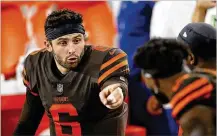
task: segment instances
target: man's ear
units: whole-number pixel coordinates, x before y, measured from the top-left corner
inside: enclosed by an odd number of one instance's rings
[[[86,32],[85,31],[84,38],[85,42],[88,41],[89,37],[88,33]]]
[[[51,52],[52,50],[52,45],[50,44],[53,44],[49,41],[45,40],[44,43],[45,46],[48,51]]]
[[[195,63],[195,55],[194,57],[193,53],[190,53],[188,56],[188,62],[192,65],[196,64]]]

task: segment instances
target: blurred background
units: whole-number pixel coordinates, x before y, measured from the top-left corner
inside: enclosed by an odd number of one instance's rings
[[[25,98],[25,88],[23,84],[21,73],[23,69],[23,63],[27,55],[33,51],[44,47],[43,43],[45,38],[44,29],[44,22],[47,15],[52,11],[57,9],[68,8],[83,14],[84,24],[88,38],[87,44],[118,47],[125,51],[128,55],[128,59],[131,71],[131,76],[129,82],[129,98],[128,100],[130,107],[129,125],[126,134],[129,136],[138,136],[162,134],[167,135],[169,131],[161,121],[163,114],[155,109],[156,102],[147,91],[147,87],[139,88],[137,87],[144,83],[136,80],[138,73],[141,71],[135,67],[132,60],[134,53],[138,47],[146,42],[153,37],[159,37],[176,38],[181,29],[186,25],[191,22],[196,6],[196,1],[144,1],[139,1],[135,0],[133,1],[64,1],[54,2],[56,1],[27,2],[23,1],[17,2],[10,2],[5,1],[1,2],[1,125],[1,132],[2,136],[7,136],[11,135],[17,123]],[[216,7],[208,8],[204,21],[216,27]],[[44,117],[41,123],[36,135],[48,135],[49,133],[47,117]]]

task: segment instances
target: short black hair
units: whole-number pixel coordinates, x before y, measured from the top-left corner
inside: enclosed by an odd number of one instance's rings
[[[183,60],[187,58],[190,54],[190,48],[186,45],[183,43],[179,42],[175,39],[168,39],[154,38],[149,41],[144,45],[138,48],[136,53],[134,57],[134,61],[136,66],[142,69],[146,72],[152,75],[152,77],[157,78],[165,78],[173,75],[177,73],[182,71]]]
[[[46,19],[44,27],[45,31],[48,28],[56,28],[63,25],[68,24],[81,24],[83,23],[83,19],[82,15],[74,11],[67,9],[61,9],[59,10],[53,11]]]

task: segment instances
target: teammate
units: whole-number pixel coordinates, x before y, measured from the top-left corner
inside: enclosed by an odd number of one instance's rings
[[[208,24],[204,23],[190,23],[184,27],[179,34],[177,40],[183,42],[189,46],[194,56],[194,65],[198,68],[202,68],[208,70],[206,71],[211,71],[215,72],[216,70],[216,29],[212,26]],[[216,73],[213,74],[216,75]]]
[[[190,63],[190,65],[193,69],[194,72],[202,73],[204,74],[208,74],[209,76],[213,76],[213,78],[216,78],[216,29],[210,25],[205,23],[189,23],[182,29],[178,36],[177,40],[186,44],[189,46],[194,56],[194,60],[192,60],[190,61],[195,63]],[[211,5],[211,1],[206,3],[210,3]],[[180,132],[182,131],[180,127]]]
[[[127,56],[124,52],[117,48],[110,48],[97,46],[85,45],[85,30],[82,24],[82,16],[78,13],[64,9],[63,10],[53,11],[47,18],[45,24],[45,30],[46,38],[45,42],[46,48],[32,53],[26,58],[23,74],[24,79],[24,83],[27,88],[26,99],[19,122],[14,132],[14,135],[34,135],[45,111],[50,120],[50,134],[59,136],[64,135],[72,135],[76,136],[83,135],[124,135],[127,119],[127,105],[123,101],[127,93],[127,78],[129,71],[127,60]]]
[[[143,74],[142,73],[141,69],[136,70],[138,71],[134,70],[133,72],[131,71],[129,79],[129,124],[132,125],[136,125],[140,126],[145,127],[147,131],[147,135],[163,135],[168,136],[177,134],[178,130],[178,128],[175,122],[173,123],[176,125],[170,125],[170,121],[167,117],[167,112],[159,102],[149,89],[147,88],[146,83],[144,79],[145,78]],[[170,115],[171,119],[174,119],[171,117]]]
[[[181,126],[183,130],[183,135],[191,136],[195,135],[199,136],[210,135],[215,135],[215,122],[216,114],[215,116],[216,103],[215,99],[216,91],[215,77],[205,74],[196,72],[188,73],[186,62],[192,59],[191,52],[187,45],[180,42],[178,42],[174,39],[152,39],[146,44],[138,49],[136,54],[134,60],[138,67],[142,68],[144,73],[145,79],[147,85],[152,91],[162,104],[170,103],[168,104],[172,109],[172,116]]]

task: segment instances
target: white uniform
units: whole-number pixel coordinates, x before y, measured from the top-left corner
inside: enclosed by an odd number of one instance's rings
[[[193,13],[196,5],[196,1],[158,1],[154,7],[152,16],[150,32],[150,36],[151,38],[155,37],[170,38],[176,38],[181,30],[184,26],[191,22]]]

